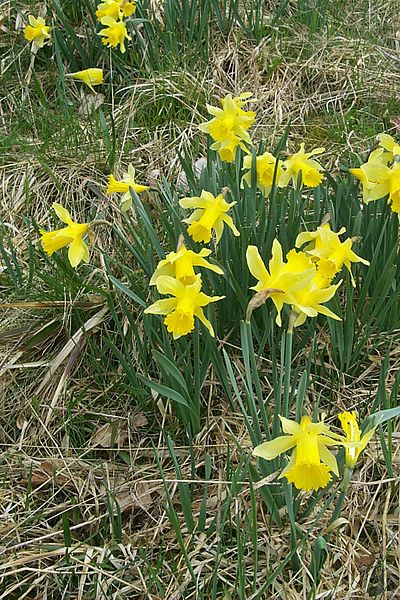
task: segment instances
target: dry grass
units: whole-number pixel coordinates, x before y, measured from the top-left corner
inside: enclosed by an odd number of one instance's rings
[[[39,304],[53,299],[34,289],[29,299],[4,297],[9,306],[1,308],[0,419],[1,466],[0,509],[0,598],[152,599],[193,600],[210,581],[216,568],[222,588],[233,590],[239,559],[237,545],[230,539],[221,555],[221,538],[229,534],[223,514],[224,500],[231,497],[229,530],[232,536],[247,529],[251,490],[245,480],[234,494],[227,468],[228,445],[230,469],[242,460],[234,439],[245,448],[251,448],[241,414],[234,414],[209,375],[204,411],[206,423],[191,449],[184,445],[176,448],[184,481],[192,484],[194,519],[199,516],[205,486],[208,490],[206,524],[217,523],[212,537],[181,530],[199,587],[196,591],[167,512],[167,488],[180,523],[184,523],[177,477],[160,429],[175,432],[179,429],[168,404],[155,406],[149,425],[130,394],[117,387],[121,369],[108,361],[100,336],[112,323],[99,298],[78,289],[73,295],[65,288],[63,307]],[[197,124],[205,118],[204,101],[234,91],[252,90],[257,100],[258,125],[254,137],[277,141],[290,118],[295,139],[326,145],[333,157],[347,151],[363,153],[382,124],[398,117],[398,104],[384,115],[386,100],[400,96],[396,2],[383,3],[380,11],[370,10],[367,29],[358,39],[354,34],[364,17],[362,8],[354,12],[352,31],[312,38],[312,50],[306,27],[252,45],[232,35],[226,44],[216,42],[208,69],[203,73],[180,72],[155,75],[118,91],[114,115],[118,144],[116,170],[133,161],[143,176],[162,174],[175,181],[179,171],[178,153],[197,144]],[[336,522],[329,541],[329,561],[323,570],[318,598],[358,599],[399,597],[399,433],[393,434],[393,477],[389,477],[378,441],[367,449],[362,467],[354,475],[340,521]],[[93,140],[90,121],[81,120],[76,141],[54,129],[54,144],[43,154],[41,134],[25,140],[26,146],[10,145],[0,172],[0,211],[24,271],[29,266],[27,213],[44,226],[53,200],[73,204],[76,215],[105,206],[104,192],[106,173],[102,139]],[[257,501],[257,536],[260,553],[255,575],[252,538],[245,540],[242,564],[246,579],[259,586],[290,552],[290,527],[272,525],[261,501]],[[336,409],[367,406],[378,385],[380,358],[375,356],[362,376],[340,383],[333,393]],[[299,574],[291,572],[289,563],[276,578],[266,598],[287,600],[312,597],[307,570],[311,560],[307,545]],[[12,80],[1,109],[1,133],[10,135],[23,75]],[[79,302],[84,302],[85,321],[99,315],[84,346],[73,314]],[[166,108],[165,123],[159,117],[145,127],[131,124],[143,118],[143,109],[156,117],[160,100]],[[399,368],[398,331],[394,338],[387,389]],[[33,347],[26,347],[26,341],[54,319],[55,328]],[[100,370],[106,365],[102,378],[93,366],[93,347],[104,352]],[[317,395],[332,383],[321,378],[310,393]],[[204,473],[205,454],[209,455],[212,475],[206,484]],[[368,36],[375,29],[386,29],[386,35],[375,41]],[[26,112],[36,124],[35,109],[27,97]],[[103,265],[99,261],[94,281],[103,281]],[[314,514],[300,524],[304,532],[312,525]],[[54,363],[77,332],[60,364]],[[265,361],[265,381],[270,377],[272,365]],[[120,523],[115,498],[124,508]],[[187,119],[171,117],[179,108]],[[36,307],[22,305],[26,300],[38,301]],[[106,234],[100,234],[99,243],[107,245]],[[160,459],[164,481],[154,458]],[[318,528],[326,534],[327,519]]]

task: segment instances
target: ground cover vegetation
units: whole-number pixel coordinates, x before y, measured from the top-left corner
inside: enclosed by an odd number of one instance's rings
[[[397,2],[260,1],[216,0],[10,1],[1,2],[1,117],[0,362],[1,522],[0,598],[243,598],[386,598],[398,596],[398,435],[399,344],[400,82]]]

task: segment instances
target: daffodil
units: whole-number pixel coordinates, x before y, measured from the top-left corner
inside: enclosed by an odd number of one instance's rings
[[[106,0],[97,6],[96,15],[97,18],[101,23],[103,18],[108,16],[116,20],[125,17],[131,16],[135,12],[136,8],[136,2],[119,0]]]
[[[271,260],[269,262],[269,269],[268,271],[262,259],[256,246],[248,246],[246,256],[248,267],[251,273],[259,282],[251,288],[259,293],[265,293],[267,297],[272,299],[277,311],[276,323],[281,327],[281,312],[284,303],[290,304],[289,293],[305,287],[315,274],[315,265],[310,258],[301,252],[292,251],[287,254],[287,263],[283,259],[282,247],[276,238],[273,243]]]
[[[136,183],[135,178],[135,170],[132,164],[129,164],[127,172],[123,173],[122,180],[116,180],[112,173],[109,177],[107,190],[107,194],[116,193],[123,193],[121,200],[121,209],[126,212],[132,205],[132,200],[129,189],[133,189],[136,194],[149,190],[149,186],[147,186]]]
[[[400,163],[396,160],[391,167],[383,164],[371,163],[367,163],[362,166],[362,169],[368,179],[376,184],[370,193],[370,200],[377,200],[389,196],[387,201],[390,205],[393,212],[400,213]]]
[[[232,219],[227,213],[231,207],[235,205],[236,201],[229,203],[225,201],[223,194],[220,194],[216,197],[210,192],[202,190],[200,197],[187,197],[180,200],[179,203],[182,208],[189,209],[195,209],[189,218],[183,221],[189,224],[188,232],[195,242],[210,242],[213,229],[216,235],[216,242],[218,243],[222,235],[225,223],[230,228],[235,236],[241,235],[234,224]]]
[[[329,223],[319,226],[315,231],[300,233],[297,237],[295,246],[299,248],[305,243],[309,242],[305,249],[308,254],[317,258],[328,260],[335,265],[337,274],[345,265],[350,274],[353,286],[355,286],[355,282],[351,269],[351,263],[361,262],[362,264],[369,265],[369,261],[355,254],[352,249],[353,241],[349,238],[342,242],[339,237],[347,230],[343,227],[337,232],[331,230]]]
[[[211,148],[219,153],[221,160],[228,162],[232,162],[235,157],[237,147],[241,147],[244,151],[248,151],[244,143],[252,144],[248,131],[254,122],[256,114],[252,111],[246,111],[242,108],[249,100],[251,93],[245,93],[233,99],[229,93],[221,102],[222,108],[212,106],[207,104],[207,111],[214,117],[209,121],[198,126],[202,131],[209,134],[214,141]]]
[[[88,232],[89,228],[89,223],[80,224],[73,221],[68,211],[58,203],[53,203],[53,208],[60,220],[67,224],[67,227],[55,231],[47,232],[41,231],[41,239],[44,250],[49,255],[64,247],[69,246],[68,258],[73,268],[77,267],[81,261],[88,262],[89,258],[89,251],[87,245],[83,239]]]
[[[279,179],[282,186],[287,186],[292,179],[294,185],[298,185],[300,174],[302,183],[308,187],[316,187],[323,181],[324,177],[322,173],[323,167],[315,160],[309,157],[323,153],[326,149],[322,148],[316,148],[309,152],[305,152],[305,144],[302,143],[298,152],[290,156],[283,162],[284,172]]]
[[[127,34],[127,29],[125,23],[121,20],[116,20],[109,16],[106,16],[101,19],[101,24],[107,26],[101,30],[98,35],[103,36],[102,43],[109,47],[117,47],[119,44],[120,51],[124,54],[126,50],[125,45],[125,39],[129,40],[132,38]]]
[[[35,17],[29,14],[28,18],[29,24],[25,27],[24,34],[25,39],[32,43],[32,49],[36,50],[43,47],[46,41],[50,39],[51,26],[46,26],[45,21],[42,17]]]
[[[294,484],[296,488],[308,491],[326,487],[331,479],[331,472],[338,476],[338,468],[335,455],[327,447],[342,444],[341,436],[334,434],[324,422],[312,422],[309,416],[303,416],[299,424],[280,415],[283,432],[287,435],[277,437],[270,441],[265,442],[255,448],[252,454],[267,460],[272,460],[289,450],[294,449],[288,464],[281,473],[279,478],[286,477],[287,481]]]
[[[208,262],[205,258],[211,254],[211,250],[203,248],[200,253],[196,253],[192,250],[188,250],[183,243],[180,248],[175,252],[170,252],[165,259],[160,261],[150,281],[150,285],[156,285],[157,281],[160,276],[168,276],[173,277],[185,285],[190,285],[196,281],[196,275],[193,267],[200,267],[208,269],[222,276],[223,272],[221,268]]]
[[[347,467],[353,469],[355,466],[359,456],[371,439],[375,432],[375,428],[369,430],[362,436],[357,421],[357,417],[355,412],[348,412],[339,413],[338,417],[341,423],[344,432],[348,443],[345,448],[345,458]],[[354,442],[359,444],[352,446]]]
[[[392,136],[384,133],[377,134],[377,140],[380,146],[386,150],[388,156],[387,158],[387,162],[391,160],[396,156],[400,156],[400,146],[399,142],[395,140]]]
[[[103,83],[103,69],[99,68],[90,68],[85,70],[84,70],[73,73],[66,74],[65,77],[70,78],[81,81],[87,85],[91,90],[95,92],[93,86],[99,85]]]
[[[159,276],[156,282],[156,286],[159,293],[174,296],[170,298],[158,300],[143,311],[147,314],[167,315],[164,321],[168,331],[173,334],[174,340],[191,332],[194,328],[194,317],[197,317],[207,328],[210,334],[214,337],[214,331],[210,322],[205,316],[202,308],[210,303],[218,301],[225,297],[211,297],[201,292],[201,277],[198,273],[193,284],[186,286],[181,282],[169,276]]]
[[[274,174],[275,176],[275,184],[280,187],[283,187],[279,180],[283,174],[282,161],[276,158],[270,153],[270,152],[266,152],[256,157],[256,174],[257,186],[266,198],[271,190],[274,180]],[[243,168],[249,171],[242,177],[241,187],[244,187],[244,183],[245,181],[250,188],[252,184],[252,156],[249,155],[244,157],[243,164]]]
[[[341,321],[341,319],[327,307],[323,305],[333,297],[342,282],[341,280],[337,284],[326,287],[326,279],[320,277],[316,268],[314,275],[309,281],[306,286],[296,290],[289,290],[286,297],[287,303],[291,305],[292,310],[299,315],[294,322],[295,327],[302,325],[305,321],[307,317],[315,317],[319,314],[322,314],[333,319]]]

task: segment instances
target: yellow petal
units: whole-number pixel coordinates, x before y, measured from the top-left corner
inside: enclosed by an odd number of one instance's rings
[[[185,287],[182,283],[172,277],[166,276],[159,276],[157,280],[156,284],[158,292],[161,294],[169,294],[175,296],[177,296],[184,291]]]
[[[59,218],[59,219],[65,223],[71,225],[72,221],[69,211],[66,209],[61,205],[57,203],[53,203],[52,206],[54,210]]]
[[[246,253],[246,258],[249,270],[254,277],[258,280],[263,281],[269,278],[269,274],[261,257],[259,251],[257,247],[252,245],[248,247]]]
[[[76,268],[83,259],[87,252],[85,249],[85,242],[81,238],[77,237],[72,242],[69,248],[68,254],[68,258],[72,267]]]
[[[145,309],[144,312],[146,314],[166,315],[173,311],[176,307],[177,303],[177,298],[168,298],[166,299],[162,299],[157,301]]]
[[[263,458],[266,460],[272,460],[284,452],[294,447],[296,444],[295,438],[291,435],[285,436],[280,436],[270,441],[265,442],[257,446],[253,451],[253,455]]]

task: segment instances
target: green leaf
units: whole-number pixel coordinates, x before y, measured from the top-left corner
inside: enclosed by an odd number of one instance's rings
[[[137,303],[145,309],[147,305],[145,301],[143,300],[129,288],[127,286],[111,275],[108,275],[109,279],[117,289],[118,289],[132,299]]]
[[[140,380],[141,379],[145,385],[149,387],[161,395],[171,399],[186,407],[190,410],[190,406],[188,402],[180,393],[175,390],[164,385],[156,382],[152,380],[147,380],[141,376]]]
[[[392,408],[384,410],[379,411],[369,416],[365,421],[366,425],[364,432],[368,431],[376,427],[393,418],[400,416],[400,407],[395,407],[397,408]]]

